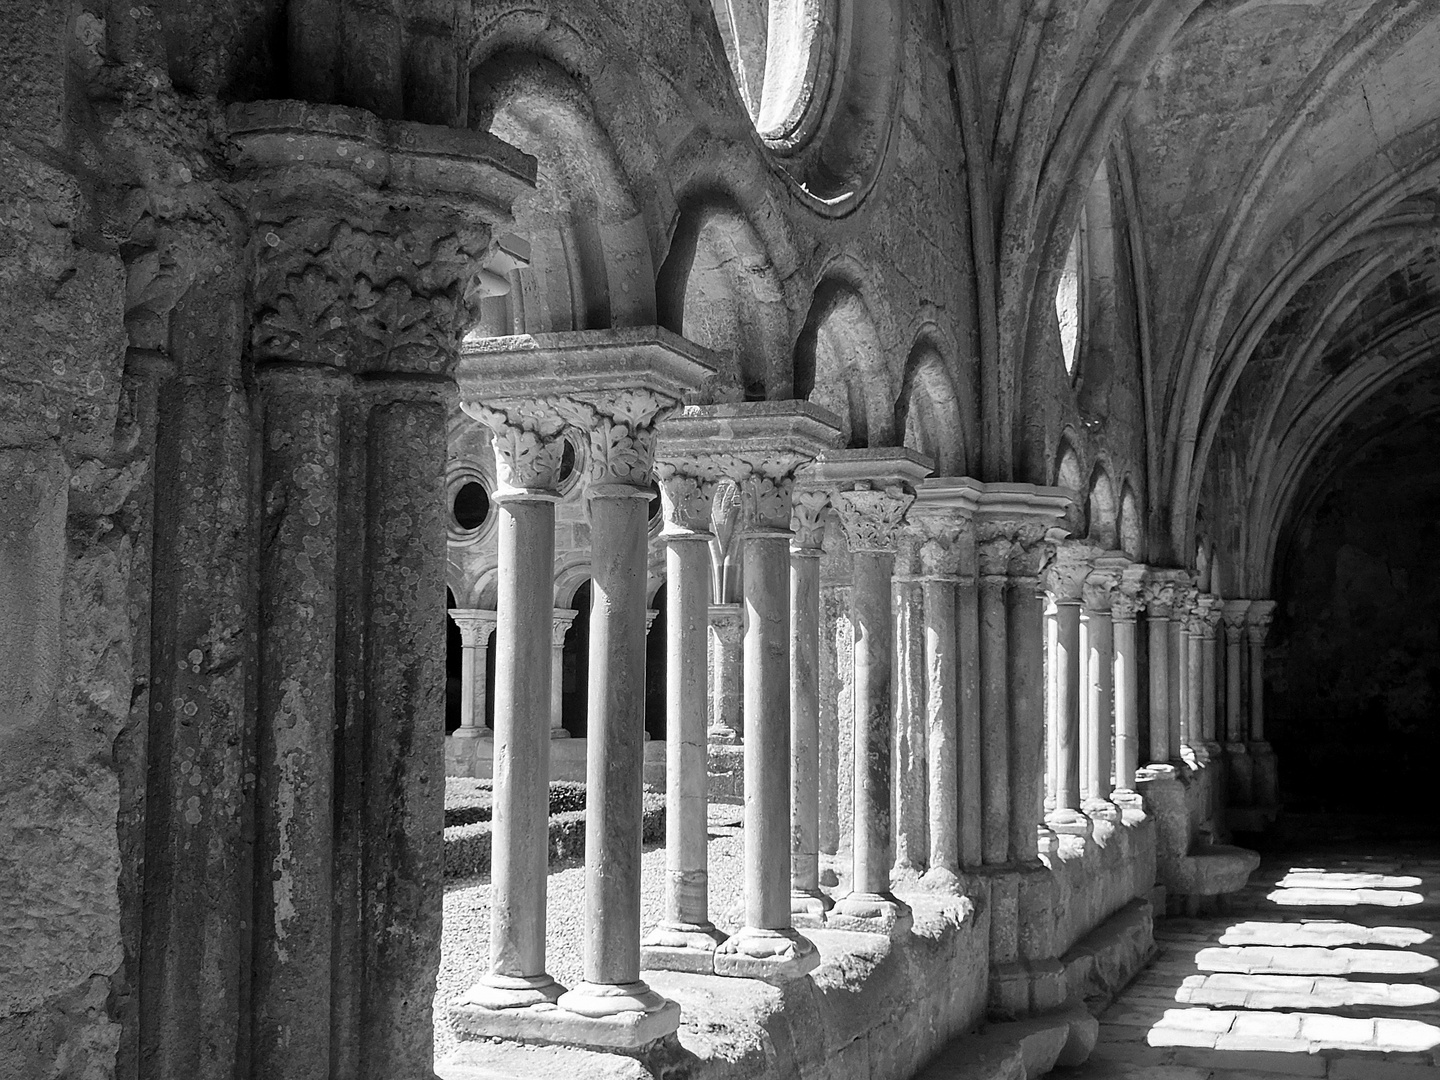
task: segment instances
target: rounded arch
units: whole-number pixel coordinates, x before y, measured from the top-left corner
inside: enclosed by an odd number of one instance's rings
[[[517,48],[494,51],[470,73],[468,126],[487,130],[537,158],[536,188],[516,201],[514,232],[524,238],[522,264],[509,272],[510,291],[482,299],[479,334],[487,336],[648,325],[655,322],[654,268],[646,218],[618,149],[581,82],[556,61],[538,53]]]
[[[727,193],[711,191],[693,194],[682,199],[675,232],[655,284],[658,323],[730,360],[716,396],[722,399],[766,400],[790,397],[793,389],[792,373],[786,361],[790,336],[790,313],[771,255],[742,208]]]
[[[828,277],[816,288],[808,315],[796,345],[794,367],[794,396],[818,404],[839,416],[848,447],[895,446],[895,387],[884,358],[880,335],[870,307],[857,286],[841,277]]]
[[[896,404],[894,425],[904,446],[931,457],[937,476],[965,476],[973,451],[969,425],[965,421],[966,409],[951,374],[951,369],[935,344],[927,336],[916,341],[907,359]]]

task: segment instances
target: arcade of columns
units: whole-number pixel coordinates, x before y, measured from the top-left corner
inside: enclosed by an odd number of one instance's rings
[[[891,881],[955,895],[980,890],[1017,917],[992,921],[991,959],[997,970],[1023,956],[1028,878],[1145,819],[1145,785],[1223,762],[1232,807],[1273,806],[1275,766],[1263,733],[1262,664],[1272,601],[1225,600],[1200,591],[1187,571],[1147,567],[1118,552],[1067,539],[1064,523],[1077,494],[1064,489],[929,476],[928,461],[906,449],[840,449],[840,420],[802,401],[686,406],[712,371],[710,354],[667,331],[651,328],[494,339],[467,346],[459,372],[462,408],[493,433],[500,511],[497,610],[453,610],[465,648],[460,738],[493,737],[495,789],[491,963],[451,1016],[470,1035],[636,1048],[677,1030],[679,1009],[642,981],[642,968],[785,980],[815,969],[820,958],[802,931],[813,926],[903,935],[911,920]],[[553,610],[554,510],[565,436],[587,445],[592,569],[584,981],[567,990],[545,972],[549,740],[561,735],[554,664],[574,612]],[[662,490],[667,587],[667,814],[665,915],[656,927],[640,925],[640,879],[648,499],[653,479]],[[712,743],[738,740],[744,752],[744,926],[728,937],[711,922],[707,893],[707,752]],[[717,486],[729,480],[740,492],[743,599],[738,607],[712,604],[712,518]],[[484,727],[484,642],[495,628],[494,732]],[[742,721],[726,721],[715,685],[743,683]],[[849,854],[848,890],[835,901],[820,887],[839,883],[830,866]]]

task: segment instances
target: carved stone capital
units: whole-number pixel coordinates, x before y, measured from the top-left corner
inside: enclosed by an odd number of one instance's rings
[[[552,646],[557,647],[563,646],[566,635],[578,614],[575,609],[553,609],[552,618]]]
[[[712,520],[717,478],[713,470],[706,468],[702,462],[656,461],[655,472],[661,494],[665,536],[709,537],[712,533]]]
[[[678,405],[676,400],[647,389],[626,389],[608,393],[602,392],[569,395],[553,399],[553,407],[570,425],[589,439],[589,481],[592,489],[616,486],[644,489],[649,487],[653,474],[657,422]]]
[[[977,560],[979,571],[982,577],[991,578],[1001,578],[1008,575],[1012,549],[1017,545],[1007,536],[997,536],[984,540],[977,544]]]
[[[723,648],[738,648],[743,643],[744,627],[743,615],[740,605],[711,605],[708,612],[711,631]]]
[[[1144,607],[1144,601],[1136,592],[1126,591],[1123,584],[1112,593],[1110,610],[1113,618],[1116,622],[1131,622],[1135,620],[1138,614]]]
[[[524,493],[553,493],[559,481],[559,473],[565,442],[563,434],[565,422],[557,412],[541,403],[509,402],[471,407],[471,415],[490,429],[496,465],[497,498]]]
[[[1054,558],[1044,570],[1043,579],[1045,590],[1054,595],[1058,604],[1077,604],[1081,602],[1085,584],[1094,572],[1095,557],[1099,554],[1099,550],[1086,545],[1070,543],[1061,543],[1056,548]]]
[[[1247,624],[1247,615],[1251,601],[1243,599],[1225,601],[1222,610],[1222,617],[1225,628],[1227,640],[1232,643],[1239,641]]]
[[[494,610],[480,609],[449,609],[448,613],[460,631],[462,646],[466,648],[483,648],[487,643],[490,633],[494,631],[497,623],[497,614]]]
[[[1252,600],[1247,611],[1247,638],[1253,644],[1264,644],[1268,635],[1276,606],[1276,600]]]
[[[958,577],[963,571],[964,546],[969,537],[967,532],[957,527],[945,528],[927,528],[921,531],[919,549],[922,576],[930,577]]]
[[[857,484],[853,490],[837,492],[833,497],[833,503],[846,535],[848,547],[852,553],[893,553],[896,549],[906,511],[914,501],[914,496],[906,493],[903,488],[897,485],[878,490],[864,484]]]
[[[798,485],[792,492],[791,500],[792,508],[791,528],[794,534],[792,550],[819,552],[823,547],[824,535],[830,511],[830,493],[826,490]]]
[[[1219,597],[1208,594],[1203,594],[1197,599],[1196,612],[1196,618],[1199,624],[1198,633],[1204,639],[1211,640],[1215,638],[1217,630],[1222,618],[1222,611],[1223,601]]]

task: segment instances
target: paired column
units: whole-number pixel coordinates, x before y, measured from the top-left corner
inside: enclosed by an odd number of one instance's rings
[[[1143,802],[1136,790],[1136,774],[1139,763],[1139,734],[1138,711],[1139,700],[1137,616],[1142,604],[1143,568],[1136,566],[1126,571],[1111,599],[1114,652],[1114,724],[1115,788],[1112,798],[1128,823],[1143,819]]]
[[[1148,637],[1149,713],[1149,746],[1148,761],[1153,765],[1168,766],[1173,754],[1178,754],[1178,747],[1171,744],[1171,672],[1174,665],[1171,650],[1170,625],[1175,586],[1173,582],[1150,571],[1143,585],[1143,597]]]
[[[1010,551],[1015,543],[1005,535],[981,539],[977,546],[979,576],[977,606],[978,610],[981,735],[981,801],[983,805],[981,847],[983,865],[1000,866],[1008,862],[1010,833],[1009,730],[1008,615],[1006,597]]]
[[[1200,683],[1197,708],[1199,733],[1197,757],[1208,763],[1218,761],[1222,753],[1217,738],[1217,688],[1218,668],[1216,646],[1216,635],[1221,616],[1222,601],[1216,596],[1205,594],[1196,599],[1195,640],[1199,653]]]
[[[450,609],[448,613],[459,629],[462,646],[461,685],[461,726],[451,736],[462,738],[488,737],[493,733],[486,723],[486,674],[489,637],[497,626],[497,612],[480,609]]]
[[[920,571],[919,537],[907,527],[898,538],[893,577],[894,657],[895,677],[894,691],[893,786],[893,848],[895,859],[891,872],[891,881],[917,878],[924,870],[928,858],[927,775],[929,766],[926,727],[927,698],[924,595]]]
[[[958,529],[930,529],[920,552],[923,596],[926,700],[925,721],[928,774],[928,865],[923,879],[929,887],[941,891],[958,892],[961,861],[960,811],[962,796],[977,799],[979,790],[962,788],[960,771],[962,730],[956,589],[959,579],[960,534]]]
[[[1047,823],[1057,834],[1084,837],[1090,834],[1089,822],[1081,811],[1082,668],[1081,655],[1082,589],[1092,570],[1095,550],[1063,543],[1045,576],[1046,590],[1056,607],[1054,648],[1049,690],[1054,728],[1051,744],[1054,755],[1054,808],[1046,818]]]
[[[822,557],[821,615],[819,676],[820,692],[820,848],[823,855],[839,857],[842,840],[848,845],[852,839],[851,817],[853,809],[853,666],[850,615],[850,556],[843,539],[843,532],[832,514],[826,531],[833,536]],[[839,883],[833,866],[822,869],[821,884],[831,888]]]
[[[820,889],[821,741],[821,645],[820,567],[829,503],[828,491],[802,488],[794,492],[790,557],[791,676],[790,709],[792,764],[791,776],[791,912],[796,925],[819,925],[834,902]]]
[[[1176,586],[1169,622],[1171,668],[1170,681],[1169,743],[1172,761],[1183,761],[1190,750],[1189,703],[1192,681],[1190,666],[1190,623],[1194,594],[1194,588],[1182,582]]]
[[[467,1002],[491,1010],[555,1001],[564,990],[545,971],[546,898],[548,871],[548,794],[551,703],[552,611],[550,603],[554,571],[555,508],[564,423],[559,415],[534,408],[472,407],[471,414],[491,428],[499,484],[491,501],[499,508],[497,618],[503,629],[496,641],[494,814],[492,824],[491,968],[468,993]]]
[[[1252,600],[1246,614],[1246,631],[1249,648],[1250,693],[1249,704],[1250,714],[1249,751],[1254,763],[1253,799],[1257,806],[1272,807],[1278,805],[1278,781],[1274,752],[1265,736],[1264,725],[1264,683],[1265,645],[1276,605],[1274,600]]]
[[[832,505],[844,529],[852,557],[851,620],[854,631],[854,838],[852,892],[837,903],[827,922],[838,927],[884,933],[900,933],[912,924],[910,909],[891,894],[889,876],[893,861],[892,834],[893,645],[892,580],[896,548],[906,511],[914,500],[913,487],[930,469],[924,461],[906,451],[855,451],[830,452],[815,466],[816,480],[835,483]]]
[[[565,638],[578,612],[572,609],[553,609],[552,616],[551,702],[550,738],[568,738],[570,733],[563,728],[563,654]]]
[[[1114,738],[1115,670],[1114,634],[1112,608],[1126,560],[1117,556],[1104,556],[1096,560],[1096,570],[1087,578],[1082,593],[1083,605],[1082,626],[1084,685],[1082,716],[1085,773],[1082,783],[1082,808],[1091,820],[1113,823],[1119,819],[1118,810],[1110,797],[1114,771],[1111,746]]]
[[[666,788],[666,866],[664,919],[643,940],[642,957],[645,967],[712,973],[715,947],[725,938],[711,923],[708,912],[707,685],[706,659],[710,582],[711,511],[715,477],[713,468],[681,456],[662,460],[658,469],[663,505],[667,571]]]
[[[1245,632],[1250,601],[1241,599],[1225,602],[1222,611],[1226,648],[1226,698],[1225,751],[1228,768],[1228,792],[1230,805],[1240,807],[1251,806],[1253,798],[1253,766],[1247,745],[1244,709],[1244,694]]]

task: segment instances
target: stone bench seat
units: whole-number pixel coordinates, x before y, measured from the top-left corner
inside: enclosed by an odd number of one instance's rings
[[[1258,852],[1232,845],[1212,844],[1197,846],[1183,857],[1161,860],[1160,876],[1171,898],[1171,907],[1183,903],[1187,914],[1193,915],[1198,913],[1202,899],[1236,893],[1245,888],[1250,876],[1259,867],[1260,857]]]

